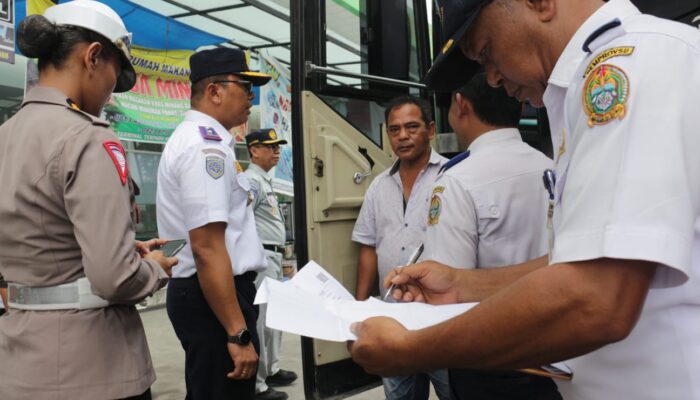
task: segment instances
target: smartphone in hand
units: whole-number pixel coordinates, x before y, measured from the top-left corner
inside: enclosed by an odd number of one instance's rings
[[[166,257],[172,257],[176,255],[186,245],[187,241],[183,239],[179,239],[175,240],[171,240],[164,244],[157,250],[161,250]]]

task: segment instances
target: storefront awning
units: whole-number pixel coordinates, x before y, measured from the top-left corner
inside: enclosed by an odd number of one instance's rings
[[[189,49],[193,50],[206,45],[213,45],[228,42],[225,38],[210,34],[168,17],[159,14],[153,11],[126,0],[101,0],[101,2],[108,5],[118,13],[125,23],[128,30],[133,33],[133,43],[143,47],[158,49]],[[27,2],[35,1],[46,5],[50,0],[16,0],[16,27],[26,17]],[[60,4],[69,0],[60,0]]]

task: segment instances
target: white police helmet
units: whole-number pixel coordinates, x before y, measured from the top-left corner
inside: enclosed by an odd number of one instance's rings
[[[49,7],[44,13],[44,17],[55,24],[81,27],[98,33],[110,40],[119,50],[122,57],[122,68],[114,92],[122,92],[130,90],[134,86],[136,79],[136,74],[130,60],[132,34],[128,32],[122,20],[116,12],[106,5],[94,0],[76,0]]]

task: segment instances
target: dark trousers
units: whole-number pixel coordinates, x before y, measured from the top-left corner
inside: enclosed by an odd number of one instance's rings
[[[227,373],[235,369],[227,348],[227,334],[206,301],[195,273],[193,277],[171,279],[168,286],[166,306],[169,318],[185,352],[185,380],[187,391],[186,400],[240,400],[253,399],[255,392],[255,373],[249,380],[233,380],[226,377]],[[256,275],[253,271],[234,277],[238,301],[248,329],[252,333],[254,348],[259,354],[259,339],[255,328],[258,314],[258,307],[253,305],[256,292],[254,281]]]
[[[561,400],[562,398],[555,383],[549,378],[532,375],[514,371],[478,371],[449,369],[449,378],[452,400]]]

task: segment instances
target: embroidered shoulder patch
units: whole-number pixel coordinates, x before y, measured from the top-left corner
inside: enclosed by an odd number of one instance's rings
[[[127,181],[128,169],[124,150],[121,144],[117,142],[113,141],[104,141],[103,145],[116,167],[122,185],[125,185]]]
[[[631,55],[634,51],[635,47],[615,47],[604,51],[595,57],[587,67],[583,76],[584,78],[588,76],[593,69],[600,64],[611,58],[619,56],[627,56]]]
[[[428,221],[428,225],[434,225],[438,224],[441,212],[441,200],[439,194],[440,192],[436,192],[434,189],[431,199],[429,208]]]
[[[200,126],[199,125],[199,129],[200,135],[206,140],[219,141],[223,140],[222,139],[216,132],[212,127]]]
[[[217,179],[224,175],[225,168],[224,159],[216,156],[206,156],[206,171],[212,178]]]
[[[588,123],[589,127],[606,124],[616,119],[622,120],[626,114],[626,103],[630,92],[629,80],[625,72],[620,68],[616,66],[608,64],[603,64],[594,69],[585,82],[583,89],[583,102],[585,111],[588,116]]]

